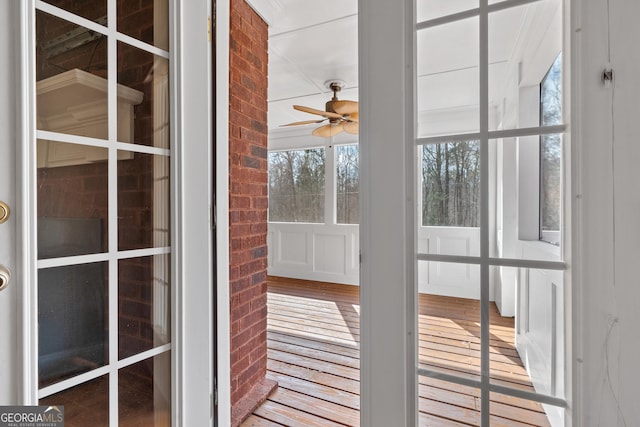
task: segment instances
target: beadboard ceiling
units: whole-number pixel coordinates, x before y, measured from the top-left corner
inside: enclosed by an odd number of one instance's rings
[[[312,119],[316,116],[293,110],[292,105],[297,104],[322,109],[331,95],[324,84],[327,80],[340,79],[347,83],[339,98],[358,101],[357,0],[249,0],[250,5],[269,23],[269,86],[268,90],[269,110],[269,128],[273,130],[289,122]],[[466,20],[420,32],[418,36],[418,104],[420,112],[453,110],[478,107],[478,18]],[[490,98],[498,98],[497,82],[505,81],[509,63],[518,42],[520,30],[526,18],[526,8],[516,8],[497,13],[490,20],[490,47],[489,52]],[[442,0],[418,0],[418,21],[477,7],[477,0],[459,0],[455,2]]]

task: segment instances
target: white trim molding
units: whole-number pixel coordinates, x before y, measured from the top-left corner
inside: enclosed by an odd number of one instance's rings
[[[230,392],[231,388],[230,335],[230,308],[229,265],[229,126],[229,82],[230,4],[229,0],[215,0],[215,32],[215,78],[216,98],[215,102],[216,122],[214,131],[216,156],[215,170],[216,182],[215,191],[217,196],[215,201],[214,210],[216,229],[216,249],[215,254],[217,266],[216,276],[217,308],[217,342],[216,351],[218,400],[217,425],[226,426],[231,424],[231,409]]]
[[[367,286],[361,286],[361,424],[372,427],[403,426],[411,427],[417,425],[417,358],[416,273],[415,210],[416,190],[415,167],[415,90],[415,1],[390,2],[385,0],[362,0],[358,2],[360,119],[363,125],[360,129],[360,212],[361,282]]]

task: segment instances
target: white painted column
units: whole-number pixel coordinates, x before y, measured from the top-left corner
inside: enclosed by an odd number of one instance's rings
[[[360,241],[362,258],[360,275],[362,316],[361,321],[361,424],[369,427],[412,426],[417,425],[416,283],[415,232],[414,225],[415,209],[414,62],[415,17],[413,1],[391,2],[384,0],[361,0],[359,4],[359,56],[361,179],[360,183],[361,207]]]

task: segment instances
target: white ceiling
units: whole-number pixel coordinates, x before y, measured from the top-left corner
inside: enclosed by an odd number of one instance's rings
[[[269,110],[268,117],[270,130],[294,121],[313,119],[317,117],[293,110],[292,105],[298,104],[324,110],[324,104],[331,96],[323,84],[332,78],[346,81],[346,87],[338,97],[358,101],[357,0],[248,0],[269,25],[269,86],[268,90]],[[418,107],[421,112],[477,107],[479,95],[478,74],[478,17],[418,32]],[[519,7],[494,14],[490,20],[490,82],[499,82],[506,77],[508,61],[516,45],[525,15],[526,7]],[[419,21],[477,7],[477,0],[418,0],[417,12]],[[490,98],[495,93],[490,84]]]

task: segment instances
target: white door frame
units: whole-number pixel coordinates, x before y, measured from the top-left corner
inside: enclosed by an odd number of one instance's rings
[[[212,95],[212,52],[208,26],[212,2],[208,0],[170,1],[172,35],[170,54],[172,98],[172,165],[174,180],[172,184],[172,199],[178,201],[173,208],[173,257],[172,280],[176,284],[172,300],[173,328],[172,340],[173,426],[213,425],[213,356],[214,327],[221,327],[221,338],[228,327],[228,270],[222,267],[218,273],[218,319],[213,320],[214,286],[212,263],[215,255],[219,266],[228,266],[227,197],[221,197],[214,211],[212,199]],[[17,92],[16,182],[17,194],[16,211],[25,213],[17,216],[17,246],[16,281],[12,285],[17,289],[20,315],[16,328],[21,339],[15,351],[18,359],[16,368],[20,389],[15,403],[37,404],[37,316],[35,291],[36,263],[35,215],[31,215],[35,205],[35,150],[31,148],[35,137],[35,84],[33,60],[34,9],[39,0],[24,0],[16,11],[18,31],[15,43],[19,48],[16,82]],[[228,62],[219,60],[228,50],[228,1],[218,3],[218,66],[216,80],[219,90],[217,98],[219,117],[226,115],[228,95]],[[227,195],[227,144],[217,144],[217,194]],[[229,387],[228,339],[219,343],[219,353],[227,356],[217,360],[220,387]],[[231,417],[227,393],[221,393],[219,421],[224,426]],[[212,213],[219,218],[216,246],[223,249],[214,253],[214,243],[211,237]],[[220,117],[216,136],[219,141],[226,141],[228,122]]]
[[[16,122],[17,118],[16,103],[18,89],[15,81],[18,69],[15,63],[17,54],[16,43],[19,36],[17,31],[18,2],[1,2],[0,7],[0,63],[3,69],[0,79],[0,90],[3,95],[0,101],[0,115],[3,124],[0,130],[0,199],[12,209],[8,221],[0,225],[0,263],[12,270],[12,278],[7,288],[0,292],[0,334],[3,340],[0,348],[0,404],[12,404],[17,402],[19,394],[19,331],[17,325],[19,313],[19,284],[21,280],[18,269],[15,243],[18,239],[17,226],[21,217],[18,207],[16,175],[17,166],[15,162],[17,145],[14,141],[18,138]]]
[[[417,315],[416,242],[414,229],[416,192],[414,124],[415,1],[360,0],[358,4],[359,46],[360,138],[360,178],[361,318],[361,424],[369,427],[404,426],[409,427],[417,425],[418,409],[416,372],[417,362]]]

